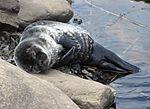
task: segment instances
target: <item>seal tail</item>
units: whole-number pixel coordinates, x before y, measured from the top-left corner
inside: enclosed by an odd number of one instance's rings
[[[119,73],[130,73],[128,74],[132,73],[136,73],[140,71],[140,69],[136,66],[129,63],[125,61],[119,57],[114,53],[109,50],[107,50],[107,52],[105,56],[105,59],[108,61],[109,65],[110,68],[118,70],[123,70]]]

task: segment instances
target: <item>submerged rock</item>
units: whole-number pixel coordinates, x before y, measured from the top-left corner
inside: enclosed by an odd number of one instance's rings
[[[61,91],[49,82],[46,81],[31,75],[16,67],[0,59],[0,109],[79,109],[79,107]]]
[[[109,86],[104,85],[100,83],[88,80],[83,79],[72,75],[66,74],[56,70],[52,70],[43,74],[32,74],[40,78],[52,83],[59,88],[66,94],[82,109],[105,109],[105,108],[110,106],[114,101],[115,96],[115,92],[114,89]]]

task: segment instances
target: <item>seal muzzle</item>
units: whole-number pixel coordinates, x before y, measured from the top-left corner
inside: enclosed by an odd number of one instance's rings
[[[43,49],[43,48],[38,45],[31,43],[29,41],[27,42],[23,42],[21,43],[16,47],[14,56],[16,64],[20,67],[26,71],[30,73],[32,72],[33,73],[40,73],[42,71],[48,70],[47,69],[49,65],[51,60],[49,59],[51,59]]]

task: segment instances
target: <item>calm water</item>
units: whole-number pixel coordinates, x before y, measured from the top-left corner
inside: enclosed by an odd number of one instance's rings
[[[74,18],[82,19],[83,24],[82,22],[81,26],[88,30],[92,35],[93,38],[102,45],[109,49],[110,49],[116,53],[125,60],[140,67],[142,72],[135,74],[133,74],[117,80],[110,85],[114,86],[117,92],[116,101],[117,109],[150,109],[150,5],[145,2],[142,2],[142,0],[130,1],[128,0],[88,0],[90,1],[84,0],[74,0],[73,6],[74,12]],[[137,3],[136,1],[141,1]]]

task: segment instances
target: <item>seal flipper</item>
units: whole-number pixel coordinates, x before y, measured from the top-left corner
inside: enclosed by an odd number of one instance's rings
[[[118,56],[116,54],[109,50],[105,48],[99,44],[95,42],[93,48],[93,52],[91,58],[91,62],[87,64],[94,66],[97,66],[98,69],[105,72],[110,72],[120,74],[126,74],[135,73],[139,72],[140,69],[137,67],[125,61]]]
[[[119,57],[114,53],[109,50],[107,50],[105,57],[107,61],[113,65],[115,66],[112,68],[116,68],[114,67],[124,70],[122,73],[135,73],[139,72],[140,69],[137,67],[125,61]]]
[[[64,65],[68,63],[72,58],[73,60],[73,55],[75,52],[75,46],[74,46],[60,59],[60,62],[63,62]]]
[[[78,40],[77,37],[79,37],[78,34],[72,34],[64,33],[62,37],[60,37],[59,41],[57,43],[62,45],[65,50],[64,49],[65,53],[64,52],[62,56],[61,57],[61,58],[57,64],[56,66],[59,67],[57,66],[61,66],[68,65],[73,63],[77,63],[79,55],[80,55],[79,53],[81,49],[81,45]]]
[[[67,64],[72,60],[74,55],[73,55],[75,52],[75,46],[74,46],[66,53],[65,53],[59,61],[58,63],[54,64],[54,67],[61,67]]]

